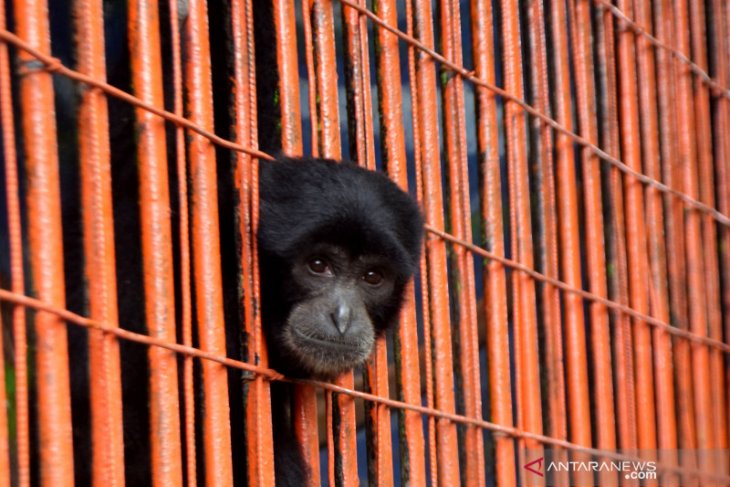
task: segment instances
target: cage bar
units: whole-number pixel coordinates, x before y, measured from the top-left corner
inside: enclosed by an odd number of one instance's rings
[[[375,39],[377,56],[376,61],[379,109],[381,132],[381,149],[385,168],[389,175],[402,189],[408,189],[407,163],[403,121],[402,81],[397,37],[384,29],[377,29]],[[410,283],[406,291],[405,307],[400,316],[398,333],[394,335],[394,349],[396,369],[396,385],[399,399],[412,404],[421,404],[421,378],[418,349],[418,337],[414,288]],[[399,411],[400,431],[401,481],[415,485],[425,485],[425,445],[420,416],[410,411]],[[375,12],[391,27],[397,28],[397,3],[391,0],[377,2]]]
[[[712,207],[716,207],[714,175],[713,147],[711,129],[709,87],[700,77],[694,77],[695,115],[698,137],[698,148],[697,161],[698,167],[699,199]],[[721,309],[719,253],[717,247],[717,233],[714,220],[702,214],[702,232],[703,254],[705,261],[704,271],[707,313],[707,335],[721,340],[722,334],[722,313]],[[728,448],[728,438],[718,432],[727,431],[728,425],[726,399],[722,393],[722,384],[723,357],[714,350],[708,350],[710,364],[709,368],[711,404],[715,448]],[[704,4],[690,1],[692,53],[692,58],[699,68],[707,72],[708,58],[706,50],[707,39],[705,33],[706,17]],[[723,473],[727,472],[727,465],[716,464],[714,468]]]
[[[686,225],[685,236],[687,256],[687,268],[689,319],[690,329],[696,334],[703,336],[707,334],[706,321],[707,320],[705,299],[706,293],[703,277],[704,267],[704,257],[702,253],[700,215],[695,212],[689,212],[685,217]],[[682,163],[682,176],[686,193],[693,197],[699,197],[699,184],[696,166],[697,146],[691,73],[685,73],[682,67],[675,65],[678,87],[678,98],[679,122],[684,128],[679,134],[679,156]],[[697,447],[707,449],[714,447],[714,432],[712,422],[710,399],[709,354],[707,348],[691,346],[691,355],[693,396],[696,421]],[[675,2],[676,24],[675,49],[687,55],[690,51],[688,7],[685,2]],[[701,468],[711,471],[713,467],[712,462],[705,456],[701,456],[699,463]]]
[[[65,305],[59,175],[55,112],[53,106],[54,92],[50,73],[38,66],[32,56],[25,52],[17,54],[21,68],[19,86],[20,105],[25,155],[27,220],[29,257],[34,294],[44,301],[61,307]],[[40,312],[35,317],[35,329],[36,391],[42,401],[37,402],[38,446],[40,461],[40,480],[46,485],[73,486],[72,432],[69,387],[68,357],[65,325],[56,315]],[[42,52],[50,52],[50,32],[47,6],[43,0],[16,0],[14,5],[16,28],[19,35]]]
[[[214,148],[209,140],[197,134],[191,134],[189,144],[192,211],[192,241],[193,271],[196,304],[199,345],[202,350],[221,355],[226,355],[224,328],[219,325],[224,322],[219,233],[216,163]],[[232,474],[227,374],[224,366],[203,360],[202,365],[203,417],[203,430],[206,485],[232,485]],[[190,120],[208,130],[213,130],[213,109],[208,32],[207,6],[203,0],[191,0],[188,4],[188,16],[185,24],[186,54],[186,86],[188,111]]]
[[[663,177],[669,184],[680,185],[682,180],[677,162],[678,146],[678,134],[677,118],[669,115],[677,110],[676,78],[673,71],[674,61],[669,52],[661,50],[657,52],[657,71],[659,110],[662,115],[660,119],[660,130],[665,142],[661,146]],[[684,217],[681,205],[665,199],[666,215],[667,254],[674,257],[667,262],[670,304],[676,325],[687,330],[688,322],[686,296],[682,288],[686,273],[684,234]],[[678,415],[677,428],[678,445],[682,448],[696,448],[694,414],[691,394],[678,394],[676,407]],[[689,347],[687,343],[675,341],[673,345],[677,390],[692,390],[691,367],[689,361]],[[654,16],[657,36],[665,39],[667,34],[674,31],[672,7],[669,2],[659,2],[654,8]],[[684,465],[695,465],[696,459],[690,454],[678,460]],[[693,480],[683,475],[680,482],[685,483]]]
[[[428,282],[429,308],[424,308],[423,314],[430,314],[430,332],[433,349],[433,360],[434,404],[436,408],[449,412],[455,412],[453,365],[451,346],[451,332],[449,324],[449,304],[445,242],[428,235],[426,239],[426,259],[428,270]],[[436,109],[436,74],[434,60],[422,52],[416,52],[416,89],[419,102],[413,117],[419,117],[420,163],[422,183],[422,202],[426,222],[437,229],[444,229],[444,201],[441,186],[441,169],[439,133]],[[435,431],[429,435],[429,442],[436,445],[436,458],[431,460],[431,470],[436,472],[439,483],[447,484],[460,476],[460,466],[458,462],[457,432],[454,424],[440,418],[435,425]],[[419,41],[429,48],[434,47],[433,18],[430,1],[414,1],[414,30]]]
[[[531,119],[533,142],[536,147],[534,157],[538,159],[538,168],[534,172],[536,180],[535,185],[540,188],[540,213],[538,220],[541,228],[538,237],[542,271],[546,276],[559,277],[558,212],[555,184],[553,130],[538,119]],[[543,326],[545,339],[544,355],[545,371],[548,383],[547,400],[549,435],[558,438],[567,439],[567,419],[562,321],[559,289],[545,283],[542,287]],[[545,29],[545,11],[544,2],[536,1],[531,3],[528,10],[529,32],[531,55],[529,61],[534,68],[531,83],[533,103],[541,113],[552,116],[547,50],[547,39]],[[558,472],[555,481],[564,483],[568,481],[567,472]],[[557,451],[557,458],[565,459],[565,452]]]
[[[16,145],[15,117],[13,111],[13,92],[11,84],[11,72],[8,45],[0,42],[0,120],[2,124],[3,160],[5,168],[5,183],[7,214],[8,253],[10,278],[10,288],[14,293],[22,295],[25,291],[23,268],[23,250],[17,150]],[[27,487],[30,483],[30,445],[28,388],[26,318],[25,309],[18,305],[14,305],[11,312],[14,353],[12,360],[15,382],[15,443],[17,465],[15,478],[18,486]],[[0,0],[0,29],[6,30],[6,4],[4,0]],[[4,379],[0,384],[5,391]]]
[[[192,299],[191,278],[190,239],[188,231],[190,223],[188,205],[183,203],[179,205],[178,233],[180,253],[180,272],[179,276],[180,286],[180,319],[181,337],[183,345],[192,346]],[[193,370],[193,358],[186,355],[183,359],[182,379],[183,383],[182,390],[184,415],[183,419],[184,425],[185,480],[188,487],[197,487],[197,456],[195,422],[195,400]],[[173,111],[177,116],[183,116],[183,75],[179,20],[181,13],[176,2],[169,2],[170,30],[170,39],[172,63]],[[177,126],[175,130],[176,175],[178,186],[178,202],[187,202],[189,191],[184,128]]]
[[[79,150],[83,215],[85,267],[89,298],[89,317],[103,322],[118,323],[114,238],[108,115],[106,99],[101,90],[90,88],[83,93],[79,108]],[[92,443],[92,482],[96,485],[124,486],[124,466],[121,377],[119,344],[114,337],[93,330],[89,335],[89,361]],[[79,71],[100,80],[106,80],[102,2],[92,0],[78,3],[76,10],[76,43]]]
[[[636,40],[637,44],[639,87],[638,91],[642,132],[642,155],[646,172],[651,178],[661,179],[659,141],[659,130],[657,117],[655,64],[653,50],[646,37],[639,35]],[[651,276],[649,292],[652,315],[665,321],[670,321],[668,298],[666,260],[666,251],[662,237],[664,225],[663,204],[660,194],[652,188],[647,188],[645,194],[648,232],[649,269]],[[672,369],[672,354],[670,338],[660,330],[653,330],[653,344],[655,348],[655,375],[657,406],[657,445],[664,451],[670,452],[678,447],[675,421],[675,398]],[[638,22],[650,32],[651,12],[648,2],[642,1],[635,4],[635,11]],[[678,478],[670,476],[664,476],[661,484],[676,485]],[[661,459],[677,464],[676,454],[671,457]]]
[[[540,376],[537,342],[535,282],[523,273],[512,273],[512,283],[514,334],[514,349],[519,351],[516,355],[515,376],[517,395],[517,424],[520,429],[536,433],[543,433],[543,423],[540,409],[541,391],[535,378]],[[516,259],[529,267],[533,267],[533,244],[530,209],[526,138],[526,112],[512,100],[505,100],[504,110],[505,128],[505,141],[508,165],[509,208],[510,228],[513,236],[511,250]],[[520,16],[517,1],[505,0],[501,4],[503,18],[502,27],[505,88],[519,99],[524,98],[523,77],[523,61],[520,46]],[[537,442],[519,439],[518,457],[523,465],[542,456],[542,446]],[[518,475],[524,480],[525,471],[519,471]]]
[[[590,303],[591,341],[594,355],[592,363],[595,385],[594,393],[595,415],[597,425],[595,444],[602,449],[615,449],[617,445],[611,350],[609,314],[607,309],[601,303]],[[591,292],[603,297],[608,297],[608,283],[606,274],[607,260],[604,231],[603,205],[599,159],[585,148],[581,153],[584,187],[584,198],[586,217],[590,224],[585,226],[587,262]],[[592,44],[594,38],[590,28],[590,5],[579,1],[569,3],[571,22],[576,31],[573,41],[573,48],[576,53],[575,77],[578,118],[581,134],[594,144],[599,144],[598,121],[591,106],[597,94],[591,70],[594,64]],[[615,482],[618,476],[613,472],[605,472],[600,475],[601,482]]]
[[[150,336],[175,342],[175,314],[171,224],[169,210],[170,205],[164,121],[140,107],[135,112],[137,119],[140,209],[143,258],[146,325]],[[182,486],[182,468],[177,369],[175,355],[169,351],[152,346],[149,350],[150,376],[150,416],[153,486]],[[158,5],[139,0],[133,0],[128,3],[130,53],[132,65],[132,81],[135,94],[144,102],[157,107],[163,107],[162,67],[159,26]]]

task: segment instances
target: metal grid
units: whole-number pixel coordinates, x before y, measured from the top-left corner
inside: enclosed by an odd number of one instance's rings
[[[298,383],[295,408],[296,432],[313,473],[312,484],[353,485],[358,481],[357,402],[366,403],[367,477],[370,484],[509,485],[531,482],[523,466],[547,447],[566,458],[629,458],[616,450],[728,450],[730,398],[730,10],[726,1],[657,1],[379,0],[302,1],[271,0],[283,152],[350,158],[371,169],[380,168],[419,197],[429,230],[418,285],[410,289],[397,333],[378,344],[359,391],[352,373],[331,384]],[[119,338],[148,345],[153,485],[230,485],[234,478],[226,367],[251,372],[246,392],[246,475],[252,486],[274,483],[268,381],[289,380],[268,369],[256,307],[258,284],[254,239],[258,201],[255,158],[271,158],[258,150],[254,16],[262,1],[230,0],[226,18],[232,95],[230,140],[215,136],[208,9],[205,0],[190,0],[182,23],[177,1],[163,2],[165,25],[155,2],[128,0],[127,13],[132,95],[106,83],[104,18],[101,0],[75,1],[74,67],[53,58],[46,0],[0,0],[0,80],[7,249],[0,299],[7,303],[1,339],[13,344],[0,371],[0,437],[0,485],[72,485],[73,459],[66,324],[89,327],[89,361],[94,484],[124,485]],[[116,97],[135,107],[146,325],[148,336],[127,331],[117,317],[114,241],[107,97]],[[57,117],[53,77],[78,81],[78,148],[88,319],[66,310]],[[229,151],[239,201],[245,327],[250,355],[244,362],[225,358],[217,189],[215,145]],[[728,466],[702,454],[661,458],[659,484],[729,484]],[[325,438],[318,437],[317,393],[325,390]],[[320,442],[327,442],[327,468],[320,473]],[[200,364],[200,394],[194,394],[194,361]],[[207,411],[202,426],[196,429],[196,402]],[[173,226],[170,199],[194,204],[181,204]],[[616,473],[600,473],[598,483],[617,482]],[[170,193],[171,167],[176,171],[177,195]],[[29,389],[32,379],[36,392],[33,409]],[[348,94],[343,114],[338,95]],[[33,325],[30,349],[25,325]],[[592,481],[578,472],[573,482]]]

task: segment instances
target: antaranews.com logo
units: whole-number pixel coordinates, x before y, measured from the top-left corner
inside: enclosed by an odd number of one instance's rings
[[[607,455],[598,457],[585,453],[569,452],[565,450],[544,449],[536,459],[537,451],[526,451],[526,459],[523,466],[526,485],[561,486],[566,485],[639,485],[646,481],[660,481],[671,476],[678,480],[690,481],[694,485],[730,485],[730,450],[676,450],[606,451]]]

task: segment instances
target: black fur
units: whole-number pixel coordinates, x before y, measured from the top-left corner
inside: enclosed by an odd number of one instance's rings
[[[330,366],[326,373],[314,369],[301,356],[306,351],[294,349],[285,336],[295,306],[308,306],[312,295],[317,295],[319,290],[301,286],[293,275],[298,262],[317,246],[323,244],[345,250],[352,262],[361,257],[376,256],[387,268],[393,283],[388,293],[366,302],[367,321],[372,330],[362,330],[360,342],[365,349],[365,357],[372,351],[372,341],[362,343],[369,338],[382,333],[394,324],[403,299],[404,287],[415,271],[419,259],[423,229],[422,216],[414,201],[383,174],[369,171],[351,164],[321,159],[301,159],[281,158],[275,162],[260,162],[260,222],[258,238],[262,293],[262,319],[269,349],[270,365],[289,376],[311,378],[329,378],[350,368],[353,364],[348,360]],[[290,393],[287,384],[272,384],[277,485],[303,485],[306,479],[305,468],[299,448],[294,439],[289,411]],[[313,323],[317,330],[333,326],[324,319]],[[316,314],[314,307],[307,315]]]
[[[293,306],[304,297],[305,292],[297,287],[290,275],[294,260],[316,244],[324,242],[345,249],[354,256],[375,255],[384,257],[394,273],[394,285],[392,293],[367,310],[376,332],[380,333],[392,325],[402,302],[404,286],[415,270],[420,252],[423,224],[421,214],[413,200],[383,174],[369,171],[352,164],[320,159],[298,159],[284,158],[274,162],[262,162],[260,180],[261,205],[260,209],[259,244],[263,318],[273,365],[291,376],[309,376],[292,357],[282,357],[279,333]]]

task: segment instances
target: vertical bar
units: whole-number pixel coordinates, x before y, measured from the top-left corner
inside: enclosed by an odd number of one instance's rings
[[[567,420],[563,342],[563,335],[560,296],[558,289],[548,283],[542,283],[542,305],[545,342],[544,348],[547,383],[549,430],[547,434],[556,438],[567,439]],[[538,168],[535,172],[540,190],[538,197],[541,212],[538,218],[541,260],[543,274],[558,279],[560,274],[559,267],[558,212],[556,199],[554,165],[553,153],[554,149],[552,129],[541,120],[533,117],[531,125],[536,133],[534,142],[537,147],[534,157],[538,158]],[[543,114],[552,118],[551,109],[552,94],[550,90],[545,27],[545,12],[542,0],[535,0],[530,2],[528,10],[531,56],[530,63],[534,69],[531,81],[535,106]],[[562,471],[553,473],[554,482],[558,484],[569,482],[569,473]],[[560,461],[567,461],[567,452],[558,448],[554,448],[553,459]]]
[[[114,236],[108,118],[106,98],[99,89],[89,88],[83,92],[78,117],[79,148],[84,239],[85,279],[88,284],[90,318],[116,326],[118,322],[114,243]],[[91,412],[92,456],[92,480],[95,485],[123,486],[125,482],[123,439],[121,378],[119,344],[114,336],[90,329],[88,336]],[[76,4],[75,18],[78,70],[98,80],[106,80],[104,45],[103,6],[99,0],[85,0]]]
[[[641,147],[637,89],[635,45],[635,34],[619,21],[618,42],[618,70],[621,95],[620,105],[621,147],[622,158],[627,165],[638,172],[642,172]],[[645,215],[642,183],[632,176],[624,176],[628,261],[630,272],[629,286],[631,307],[642,314],[649,314],[648,290],[649,274],[647,266]],[[649,327],[644,321],[633,320],[634,353],[636,368],[636,382],[637,416],[642,419],[638,424],[639,449],[656,450],[656,415],[653,371],[651,366],[652,362],[652,347]],[[631,11],[633,4],[632,0],[619,0],[619,7],[625,11]]]
[[[306,0],[310,2],[313,23],[314,55],[316,70],[318,101],[320,151],[323,157],[337,159],[341,158],[341,146],[339,126],[338,98],[333,9],[331,0]],[[331,397],[331,413],[333,417],[333,443],[329,445],[334,448],[334,462],[330,462],[330,474],[332,485],[348,485],[357,478],[356,422],[353,398],[345,395],[336,395],[328,393]],[[335,380],[336,384],[349,388],[354,388],[354,380],[352,372],[347,372]]]
[[[358,11],[346,5],[342,5],[343,32],[345,52],[345,74],[348,93],[347,102],[350,154],[352,160],[369,169],[375,169],[375,156],[372,111],[372,97],[370,87],[370,70],[366,19],[361,17]],[[362,0],[358,0],[363,8],[365,6]]]
[[[8,48],[6,43],[0,43],[0,121],[2,126],[3,148],[3,159],[5,170],[5,177],[8,231],[10,275],[10,285],[13,292],[19,294],[25,294],[22,232],[21,225],[15,125]],[[28,397],[27,344],[25,307],[13,305],[11,314],[14,346],[13,366],[15,377],[15,418],[17,473],[17,487],[28,487],[30,483],[30,443]],[[0,29],[6,29],[6,9],[5,0],[0,0]]]
[[[18,51],[20,67],[20,104],[23,126],[23,137],[25,150],[27,211],[31,269],[35,295],[42,301],[63,308],[65,303],[59,174],[52,75],[39,68],[30,54]],[[39,427],[40,479],[43,485],[73,486],[72,434],[66,326],[60,318],[45,312],[37,312],[35,319],[36,338],[35,370],[38,394],[37,417]],[[14,0],[14,6],[17,34],[28,43],[43,52],[50,53],[50,35],[47,3],[43,0]]]
[[[493,422],[510,428],[513,424],[509,345],[506,274],[502,263],[492,260],[486,263],[484,281],[487,346],[489,366],[490,406]],[[496,96],[485,87],[477,87],[477,128],[479,163],[481,175],[480,191],[486,248],[501,257],[505,256],[504,230]],[[495,84],[493,14],[491,0],[472,0],[471,7],[474,64],[476,76],[491,84]],[[514,440],[506,436],[495,435],[495,457],[496,483],[501,487],[515,486]]]
[[[642,137],[643,159],[646,174],[657,180],[661,179],[659,130],[657,116],[657,94],[654,55],[654,48],[642,34],[636,38],[639,81],[639,96]],[[673,452],[677,447],[676,416],[671,339],[667,332],[655,327],[652,332],[655,351],[654,356],[655,379],[657,400],[658,447],[663,451],[661,460],[676,464],[676,456]],[[664,234],[663,204],[661,194],[654,187],[647,187],[645,192],[650,273],[650,305],[651,315],[665,322],[670,321]],[[635,4],[635,18],[646,31],[651,33],[651,8],[647,0],[638,0]],[[669,474],[662,477],[662,485],[676,485],[678,480],[675,475]]]
[[[308,89],[309,112],[310,120],[311,142],[312,157],[318,157],[320,152],[318,102],[316,86],[316,82],[317,76],[315,68],[314,54],[312,49],[305,49],[305,57],[307,69],[307,77],[309,82]],[[302,9],[304,38],[305,46],[313,46],[312,10],[310,3],[311,0],[302,2]]]
[[[273,12],[276,34],[277,65],[279,73],[279,100],[281,108],[282,146],[284,153],[291,155],[301,155],[303,150],[302,145],[302,136],[298,62],[297,49],[295,5],[291,2],[284,0],[273,0]]]
[[[421,96],[417,71],[417,60],[418,50],[410,44],[407,49],[408,59],[409,85],[411,104],[411,114],[416,182],[416,193],[422,209],[425,205],[423,167],[423,151],[427,149],[426,145],[421,143],[421,121],[418,116]],[[435,403],[434,392],[431,321],[429,310],[431,309],[428,287],[429,283],[428,272],[428,251],[427,243],[420,260],[421,302],[421,312],[423,327],[424,375],[426,402],[427,407],[433,408]],[[427,416],[427,424],[428,454],[429,466],[428,473],[433,484],[438,478],[438,468],[436,434],[436,419],[432,416]],[[413,11],[416,6],[412,1],[406,1],[406,14],[407,32],[409,36],[416,38],[415,15]]]
[[[567,365],[568,399],[570,406],[570,436],[573,443],[589,447],[592,442],[584,314],[583,299],[574,293],[563,293]],[[563,280],[572,287],[582,288],[580,236],[578,217],[579,204],[573,142],[571,138],[559,131],[556,135],[558,198],[558,206],[561,224],[560,248]],[[553,42],[556,121],[569,130],[573,129],[570,70],[567,33],[569,25],[564,2],[551,2],[552,38]],[[590,479],[579,473],[575,476],[578,482],[585,483]],[[598,246],[591,249],[596,252]]]
[[[440,230],[444,230],[443,198],[441,188],[441,169],[436,90],[436,73],[433,58],[421,51],[417,51],[416,78],[419,103],[414,117],[419,119],[419,138],[421,145],[421,166],[423,182],[423,205],[427,223]],[[435,406],[440,410],[453,413],[455,408],[449,303],[446,267],[446,246],[444,241],[429,234],[426,239],[431,331],[433,341],[435,386]],[[432,465],[437,471],[439,484],[447,485],[460,478],[456,426],[451,422],[441,419],[436,423],[437,437],[430,440],[437,444],[437,465]],[[434,47],[433,19],[430,0],[416,0],[414,4],[415,16],[414,26],[417,39],[430,48]]]
[[[339,126],[339,119],[336,59],[332,0],[308,0],[312,18],[314,59],[316,82],[316,93],[320,94],[317,100],[317,111],[320,123],[318,130],[320,139],[319,150],[323,157],[336,158],[341,157],[341,144]]]
[[[712,208],[716,208],[713,154],[713,143],[711,129],[711,117],[708,85],[696,75],[694,79],[695,113],[697,130],[699,195],[700,200]],[[702,217],[702,233],[703,255],[706,260],[704,272],[707,309],[707,334],[712,338],[722,340],[722,313],[719,254],[717,245],[718,237],[714,221],[711,215],[704,213]],[[724,369],[724,359],[721,351],[713,348],[709,350],[711,416],[713,420],[712,428],[715,433],[715,448],[728,449],[727,429],[728,425],[726,398],[723,393],[724,385],[723,373]],[[692,60],[707,73],[708,67],[705,6],[703,2],[690,2],[692,46]],[[717,473],[726,473],[727,465],[716,465]],[[718,141],[717,146],[722,145],[722,141]]]
[[[184,128],[177,126],[175,130],[175,146],[179,209],[178,235],[180,250],[180,262],[181,314],[180,319],[183,345],[193,346],[192,335],[192,303],[190,249],[188,196],[188,179]],[[197,460],[195,422],[195,404],[193,366],[193,357],[185,355],[183,359],[184,432],[186,471],[186,486],[197,487]],[[177,2],[169,2],[170,30],[170,41],[172,56],[173,98],[173,110],[176,115],[184,117],[183,106],[182,63],[180,33],[180,20]]]
[[[594,301],[590,305],[591,343],[593,354],[592,366],[595,389],[594,403],[596,410],[596,446],[601,449],[616,449],[616,428],[614,402],[613,371],[608,313],[605,306]],[[604,238],[604,229],[600,161],[593,151],[583,148],[582,159],[585,214],[586,247],[589,288],[592,293],[604,298],[608,298],[606,269],[607,265]],[[594,144],[599,145],[598,126],[593,105],[596,99],[596,91],[593,74],[594,67],[590,10],[591,6],[588,2],[574,1],[570,3],[572,23],[575,29],[573,40],[577,111],[581,135]],[[602,483],[616,483],[617,475],[608,471],[600,476]]]
[[[148,332],[151,336],[175,342],[175,312],[171,229],[168,178],[164,123],[162,119],[142,109],[136,109],[140,190],[140,206],[146,321]],[[152,467],[152,482],[155,487],[178,486],[182,484],[182,474],[178,394],[177,361],[173,352],[152,346],[148,352],[150,364],[150,412]],[[132,64],[132,78],[134,93],[144,102],[160,108],[163,104],[158,5],[141,0],[131,0],[129,4],[129,45]]]
[[[0,436],[0,487],[10,487],[11,483],[10,454],[10,439],[8,431],[8,422],[6,402],[6,382],[4,353],[0,353],[0,406]],[[0,315],[0,350],[4,350],[3,346],[3,336],[7,336],[5,330],[1,313]]]
[[[259,209],[258,176],[258,162],[247,153],[237,152],[235,156],[234,187],[239,197],[238,214],[239,233],[241,240],[241,280],[245,333],[249,338],[247,362],[265,367],[269,364],[259,312],[260,286],[256,242]],[[230,3],[231,13],[234,61],[233,66],[233,131],[235,141],[255,149],[258,145],[257,124],[255,56],[253,18],[253,2],[249,0],[235,0]],[[274,460],[271,417],[271,401],[269,385],[261,376],[255,376],[244,391],[246,404],[246,438],[248,465],[248,485],[274,485]]]
[[[623,449],[630,450],[637,448],[637,428],[636,405],[630,320],[624,313],[617,313],[613,315],[614,325],[614,360],[616,371],[616,391],[618,446]],[[601,93],[602,124],[605,128],[601,145],[611,154],[620,154],[620,143],[617,84],[614,27],[612,14],[605,10],[599,10],[597,26],[598,55]],[[609,284],[609,294],[616,301],[623,305],[629,306],[628,287],[628,268],[626,246],[624,201],[621,174],[617,167],[612,166],[609,170],[609,190],[611,217],[609,221],[611,231],[609,263],[615,270]]]
[[[707,327],[706,292],[704,278],[704,261],[701,230],[701,215],[695,210],[685,208],[685,218],[686,226],[685,237],[687,257],[687,279],[690,327],[691,331],[700,336],[707,336]],[[695,199],[700,199],[698,174],[696,165],[697,149],[695,115],[693,99],[692,73],[686,65],[675,65],[679,90],[678,103],[678,120],[682,129],[679,135],[679,154],[686,194]],[[694,342],[690,345],[696,426],[697,446],[701,449],[711,449],[715,447],[711,405],[711,390],[709,354],[707,348],[703,345]],[[675,0],[674,5],[677,23],[673,37],[676,50],[690,57],[690,49],[688,9],[686,2],[681,0]],[[713,471],[709,455],[700,455],[699,466],[703,471]]]
[[[375,170],[375,156],[369,55],[368,48],[367,21],[356,9],[343,5],[342,10],[345,44],[345,70],[347,91],[350,152],[351,156],[359,165]],[[365,407],[367,416],[368,464],[370,485],[393,485],[391,429],[390,412],[385,405],[366,402]],[[382,397],[389,397],[387,345],[384,337],[380,337],[376,341],[373,353],[365,368],[365,378],[368,391]],[[359,1],[360,6],[365,7],[365,2]]]
[[[679,152],[678,143],[679,135],[676,77],[674,71],[675,58],[668,52],[660,48],[657,52],[658,99],[660,116],[660,129],[663,142],[660,147],[662,160],[663,181],[669,186],[683,191],[684,183],[678,156]],[[683,330],[689,330],[688,306],[686,291],[686,257],[684,235],[684,204],[671,196],[665,196],[666,230],[667,254],[673,257],[667,261],[670,304],[672,323]],[[674,372],[677,390],[687,392],[676,396],[677,400],[678,445],[680,449],[691,450],[696,448],[694,406],[692,402],[692,383],[690,357],[690,344],[685,339],[675,339],[673,343],[674,361]],[[674,13],[670,0],[662,0],[654,4],[654,23],[657,36],[662,39],[670,39],[674,34]],[[696,480],[684,476],[680,481],[685,484]],[[695,466],[694,463],[687,465],[685,459],[681,459],[684,466]]]
[[[513,274],[512,286],[514,310],[518,414],[518,427],[529,432],[541,434],[543,430],[540,387],[539,356],[537,341],[535,282],[527,274],[517,272]],[[510,216],[512,231],[513,258],[525,266],[534,268],[531,221],[530,194],[527,163],[526,114],[514,101],[505,100],[504,116],[506,133],[505,140],[509,172]],[[517,0],[501,0],[505,89],[519,99],[524,97],[519,9]],[[537,441],[520,439],[521,458],[528,461],[542,456],[542,447]],[[529,451],[529,460],[524,456],[526,447]]]
[[[273,7],[277,46],[277,64],[279,72],[279,96],[281,112],[282,151],[289,155],[302,155],[303,151],[299,82],[299,68],[297,50],[295,4],[286,0],[273,0]],[[314,387],[305,385],[294,385],[293,416],[295,436],[302,448],[305,463],[310,473],[310,486],[318,486],[321,482],[319,463],[319,443],[317,421],[317,408],[316,391]],[[305,17],[304,24],[309,26],[309,19]],[[310,117],[316,118],[314,111],[310,111]],[[307,48],[307,55],[311,58],[311,51]],[[303,7],[308,4],[305,0]]]
[[[444,70],[441,77],[443,113],[448,170],[449,198],[451,233],[457,238],[471,242],[472,240],[465,116],[463,79],[449,70]],[[465,416],[480,419],[482,407],[480,385],[479,354],[473,255],[461,246],[452,246],[452,270],[454,305],[458,309],[459,345],[459,362],[462,385],[462,396]],[[460,67],[463,63],[459,3],[451,0],[441,0],[440,5],[441,47],[446,58]],[[463,447],[464,461],[463,484],[470,486],[486,485],[482,429],[474,426],[465,426]]]
[[[714,123],[717,155],[716,162],[718,209],[724,214],[730,214],[730,137],[726,134],[730,133],[730,100],[725,96],[717,96],[715,102]],[[730,79],[730,64],[727,59],[730,51],[730,24],[729,26],[730,9],[722,9],[727,4],[721,0],[713,0],[711,17],[713,30],[713,76],[721,86],[727,87]],[[721,309],[725,317],[730,313],[730,228],[721,226],[719,230],[720,234],[720,256],[722,280],[722,300]],[[726,375],[725,379],[726,403],[730,409],[730,376]],[[725,318],[724,334],[726,343],[730,343],[730,319]],[[730,420],[728,420],[728,426],[722,433],[730,443]],[[730,415],[730,410],[726,414]]]
[[[198,333],[201,350],[222,356],[226,355],[223,308],[217,193],[216,161],[214,147],[208,139],[192,132],[189,136],[190,146],[190,166],[192,209],[192,244]],[[203,421],[203,436],[206,485],[226,486],[232,484],[232,473],[227,373],[223,365],[203,359],[201,363],[204,416]],[[190,120],[208,131],[214,131],[210,57],[206,0],[189,0],[188,18],[185,23],[187,102]]]
[[[384,165],[389,175],[403,190],[407,190],[408,182],[406,153],[404,136],[402,95],[398,38],[383,28],[378,28],[375,36],[379,108],[381,131],[381,143]],[[410,404],[421,405],[421,379],[419,367],[419,353],[414,288],[412,283],[406,287],[404,308],[400,316],[399,330],[394,339],[394,350],[398,399]],[[399,410],[400,428],[401,482],[413,485],[425,485],[425,448],[421,416],[413,411]],[[373,4],[374,11],[390,26],[396,28],[398,15],[395,0],[379,0]]]

